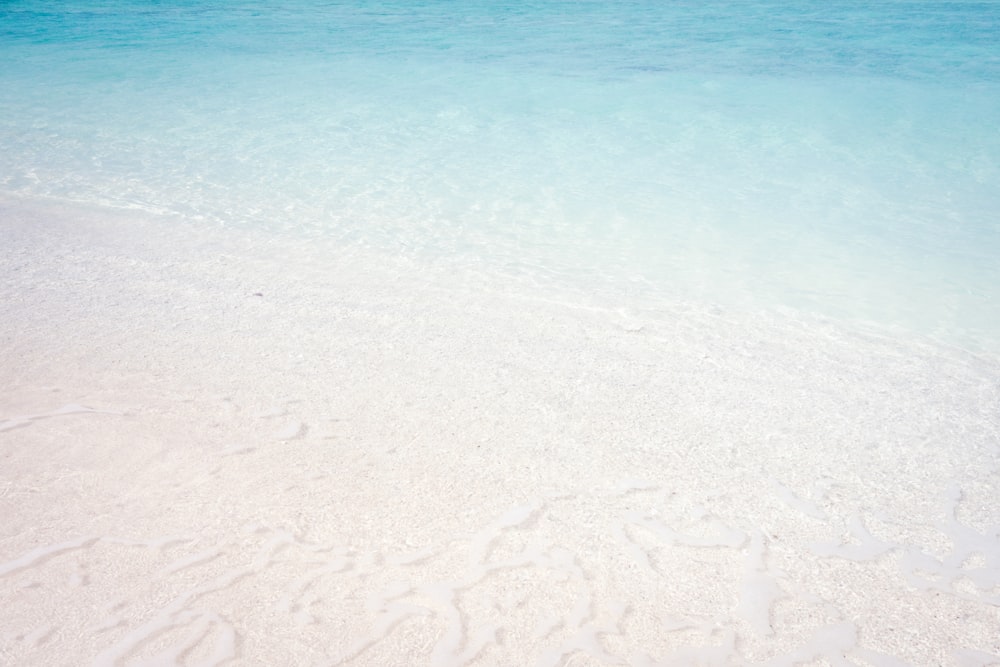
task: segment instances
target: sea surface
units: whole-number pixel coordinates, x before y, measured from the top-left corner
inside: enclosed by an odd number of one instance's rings
[[[7,0],[0,5],[0,192],[167,213],[208,225],[252,228],[300,238],[320,238],[520,278],[562,281],[580,286],[623,285],[732,309],[789,310],[924,335],[971,348],[1000,348],[1000,2],[896,0],[668,1],[400,1],[288,2]]]

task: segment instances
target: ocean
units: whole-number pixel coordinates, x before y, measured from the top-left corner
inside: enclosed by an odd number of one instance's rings
[[[996,348],[1000,337],[1000,39],[1000,4],[994,2],[850,1],[747,2],[290,2],[279,8],[255,2],[41,2],[18,0],[0,6],[0,188],[10,193],[172,213],[209,225],[250,226],[296,236],[319,237],[522,276],[537,273],[582,285],[635,284],[678,298],[752,310],[782,308],[910,331],[966,346]]]

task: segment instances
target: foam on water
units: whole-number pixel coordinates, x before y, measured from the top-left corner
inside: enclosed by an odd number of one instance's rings
[[[210,223],[264,227],[290,234],[332,238],[520,274],[557,275],[579,283],[645,282],[678,296],[753,307],[790,306],[841,317],[902,326],[967,344],[995,347],[1000,333],[1000,238],[995,213],[1000,207],[1000,50],[995,39],[1000,11],[994,3],[887,2],[864,6],[854,3],[613,3],[293,3],[279,10],[256,4],[39,3],[23,0],[0,9],[0,110],[0,186],[9,191],[173,212]]]

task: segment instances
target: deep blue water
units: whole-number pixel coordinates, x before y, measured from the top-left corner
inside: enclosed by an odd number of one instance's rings
[[[651,2],[291,2],[279,9],[262,2],[22,2],[0,3],[0,191],[173,212],[209,224],[263,227],[282,234],[326,238],[507,273],[538,274],[585,282],[641,281],[674,297],[763,309],[783,306],[910,329],[962,342],[1000,344],[1000,2]]]

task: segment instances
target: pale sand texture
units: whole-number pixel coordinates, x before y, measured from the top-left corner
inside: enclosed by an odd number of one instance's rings
[[[230,230],[196,230],[174,220],[146,221],[132,214],[8,200],[0,203],[0,659],[4,665],[562,665],[625,664],[1000,665],[1000,363],[947,348],[782,317],[728,314],[613,292],[589,296],[476,271]]]

